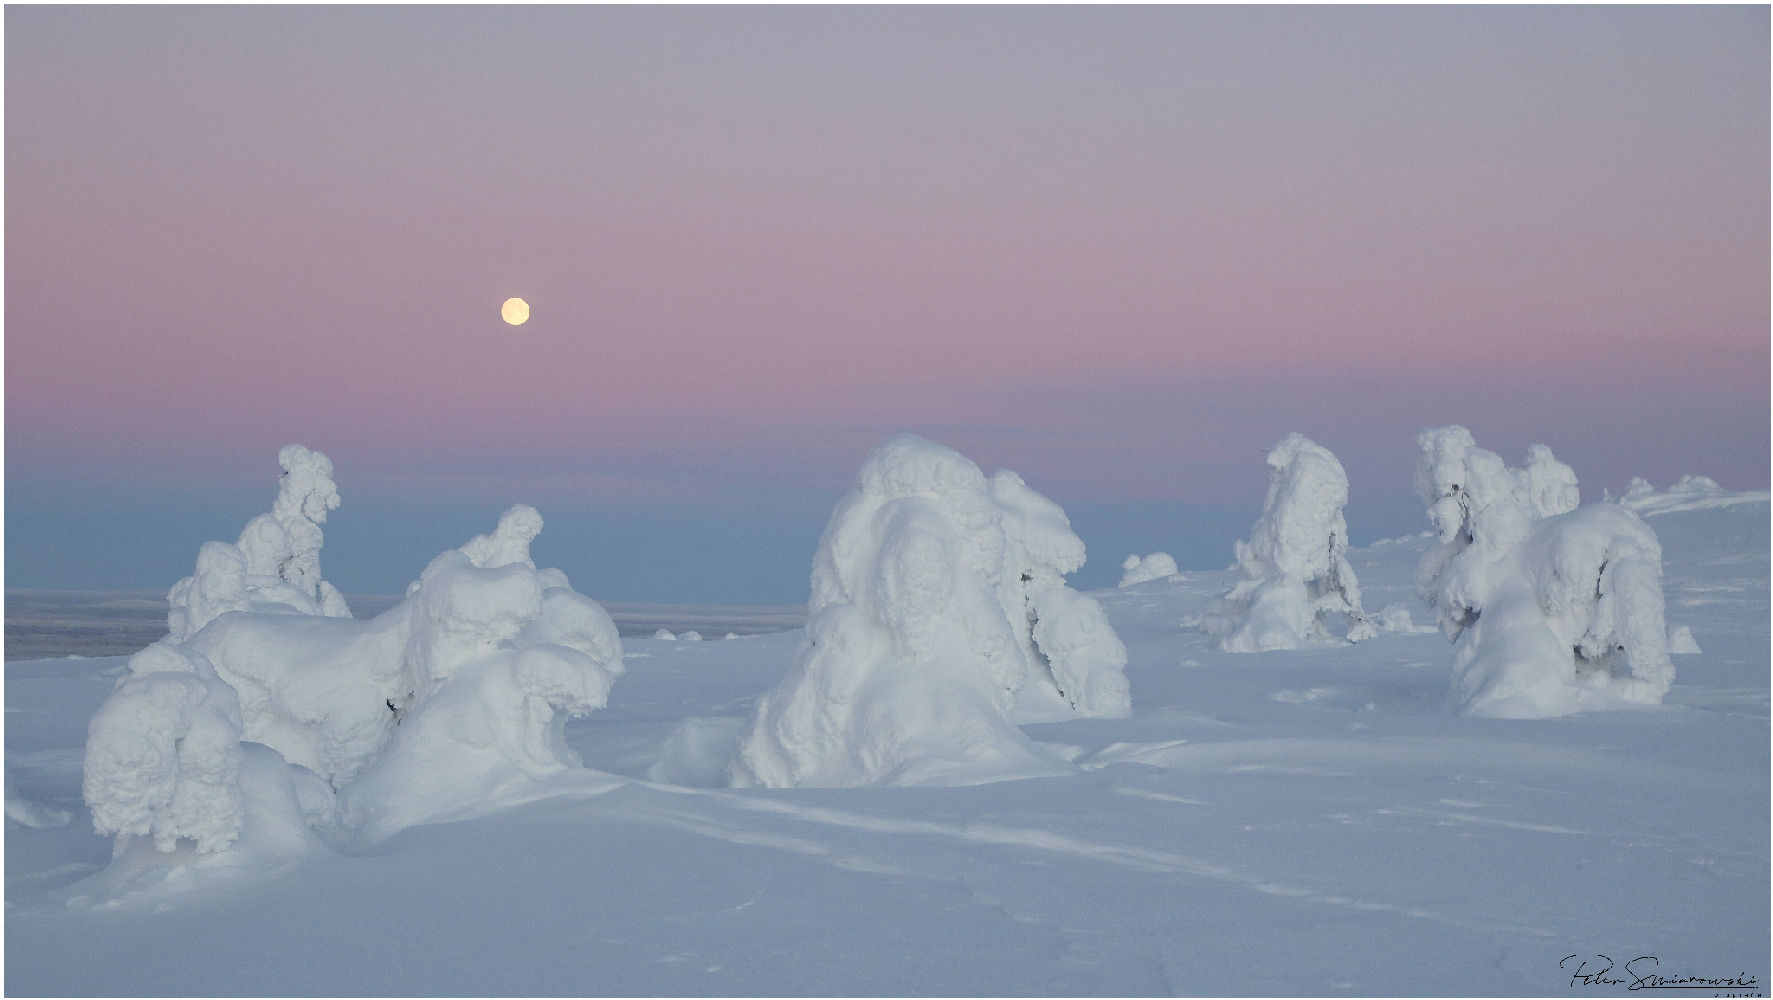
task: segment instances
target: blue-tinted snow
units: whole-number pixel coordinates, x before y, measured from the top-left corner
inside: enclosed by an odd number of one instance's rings
[[[123,659],[7,663],[6,770],[25,797],[75,815],[63,828],[6,827],[6,989],[14,995],[412,995],[1623,994],[1628,983],[1571,987],[1571,962],[1658,956],[1662,975],[1753,976],[1766,992],[1769,932],[1768,505],[1761,501],[1650,515],[1664,547],[1668,623],[1690,626],[1704,653],[1676,658],[1677,680],[1663,707],[1530,721],[1453,718],[1444,708],[1452,649],[1438,634],[1388,635],[1347,648],[1232,655],[1178,624],[1228,587],[1231,573],[1196,573],[1097,594],[1129,649],[1134,717],[1025,727],[1081,767],[1075,776],[958,788],[735,791],[717,788],[726,740],[792,659],[799,631],[698,643],[626,639],[628,669],[609,705],[568,730],[587,764],[634,781],[583,784],[473,820],[410,829],[360,857],[326,853],[226,877],[171,868],[114,906],[100,893],[111,845],[92,834],[79,791],[85,725]],[[1421,538],[1351,552],[1370,609],[1406,602],[1419,625],[1433,620],[1408,586]]]

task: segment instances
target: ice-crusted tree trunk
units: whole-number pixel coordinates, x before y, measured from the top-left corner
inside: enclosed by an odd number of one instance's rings
[[[1016,726],[1019,711],[1040,716],[1125,715],[1131,708],[1123,674],[1126,652],[1094,601],[1065,587],[1062,575],[1082,564],[1084,552],[1060,508],[1005,471],[988,481],[976,465],[956,452],[909,434],[876,447],[862,466],[856,486],[838,505],[822,537],[812,572],[807,638],[784,680],[764,698],[738,742],[729,777],[738,786],[954,785],[1069,772],[1069,766],[1033,744]]]
[[[176,583],[169,593],[169,633],[174,642],[184,642],[221,614],[231,611],[270,611],[349,618],[350,611],[341,593],[321,576],[319,554],[324,542],[322,528],[329,511],[338,507],[341,500],[332,479],[332,464],[326,455],[297,444],[281,448],[278,458],[283,470],[272,511],[249,520],[236,543],[207,542],[200,550],[194,574]]]
[[[1349,623],[1347,641],[1358,641],[1376,634],[1362,608],[1359,583],[1346,558],[1347,532],[1343,511],[1348,495],[1347,476],[1333,453],[1295,432],[1284,437],[1268,452],[1267,461],[1273,470],[1263,512],[1252,528],[1250,540],[1238,542],[1235,548],[1241,579],[1224,599],[1228,612],[1220,625],[1227,633],[1221,644],[1224,651],[1239,652],[1296,649],[1311,643],[1340,642],[1324,625],[1327,615],[1342,613]]]
[[[1525,469],[1509,469],[1499,456],[1478,447],[1465,427],[1427,428],[1417,438],[1422,451],[1415,482],[1439,537],[1417,568],[1417,590],[1437,611],[1443,632],[1455,642],[1453,707],[1464,715],[1539,719],[1580,711],[1659,703],[1672,681],[1660,578],[1660,546],[1653,531],[1634,513],[1618,504],[1579,505],[1575,475],[1542,445],[1533,446]]]

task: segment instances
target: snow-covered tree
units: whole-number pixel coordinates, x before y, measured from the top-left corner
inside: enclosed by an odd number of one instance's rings
[[[1672,681],[1660,578],[1660,547],[1653,531],[1633,511],[1612,502],[1578,507],[1575,476],[1542,445],[1532,448],[1527,469],[1509,470],[1497,455],[1477,447],[1465,427],[1427,428],[1417,437],[1422,454],[1415,481],[1440,541],[1424,555],[1417,572],[1418,591],[1437,611],[1443,632],[1456,643],[1452,699],[1462,714],[1520,718],[1550,717],[1584,710],[1659,703]]]
[[[255,605],[218,617],[189,636],[172,635],[130,658],[130,674],[94,717],[88,743],[85,790],[99,833],[152,835],[163,850],[188,837],[204,852],[223,849],[239,835],[255,772],[262,778],[259,796],[303,797],[283,812],[373,837],[457,808],[515,780],[544,777],[580,763],[564,741],[564,720],[602,707],[624,660],[615,625],[600,605],[573,591],[560,570],[536,568],[527,549],[543,525],[535,509],[519,504],[503,515],[496,530],[435,558],[397,606],[369,621],[315,613],[311,608]],[[265,745],[287,762],[273,769],[242,767],[242,740]],[[303,517],[329,504],[316,485],[320,474],[299,491],[314,503],[292,507]],[[284,463],[319,474],[323,464]]]
[[[298,445],[288,445],[277,456],[283,471],[272,511],[250,520],[236,543],[208,542],[201,547],[193,576],[182,579],[169,591],[169,631],[174,642],[186,641],[215,618],[230,611],[256,611],[347,617],[351,614],[341,592],[320,577],[319,553],[324,541],[321,525],[340,502],[328,456]]]
[[[911,435],[899,435],[876,448],[862,465],[856,486],[836,507],[814,560],[807,638],[787,676],[764,698],[740,739],[729,773],[735,786],[819,786],[961,784],[1065,772],[1069,768],[1020,733],[1018,719],[1125,715],[1131,707],[1124,676],[1125,651],[1096,602],[1064,586],[1063,575],[1083,565],[1084,549],[1059,508],[1007,471],[987,479],[974,463],[954,451]]]
[[[1347,532],[1343,511],[1348,495],[1347,475],[1332,452],[1293,432],[1268,451],[1267,461],[1273,470],[1263,513],[1252,528],[1250,540],[1238,542],[1235,548],[1241,579],[1224,598],[1225,613],[1218,620],[1223,650],[1237,652],[1296,649],[1309,644],[1340,642],[1325,626],[1326,616],[1343,613],[1349,624],[1346,641],[1357,641],[1376,634],[1363,612],[1358,581],[1346,558]]]
[[[96,833],[124,836],[151,836],[159,850],[171,852],[181,837],[195,841],[198,852],[220,851],[239,836],[245,817],[244,797],[239,786],[242,767],[240,700],[200,653],[162,640],[131,656],[129,673],[91,719],[85,754],[83,789]]]
[[[1179,571],[1177,565],[1172,557],[1162,552],[1155,552],[1143,558],[1131,553],[1122,564],[1123,576],[1117,587],[1124,587],[1177,575]]]

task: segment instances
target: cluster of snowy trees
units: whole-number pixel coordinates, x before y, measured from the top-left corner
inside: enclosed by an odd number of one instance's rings
[[[1659,703],[1672,682],[1661,585],[1661,549],[1653,530],[1629,507],[1615,502],[1580,506],[1576,475],[1542,444],[1531,447],[1525,468],[1511,469],[1495,454],[1478,447],[1465,427],[1427,428],[1417,437],[1422,453],[1415,482],[1438,540],[1422,559],[1416,575],[1417,592],[1437,611],[1443,632],[1456,643],[1451,698],[1463,714],[1518,718],[1550,717],[1585,710]]]
[[[160,850],[172,851],[180,838],[193,840],[201,853],[222,849],[242,835],[252,800],[273,800],[283,812],[332,835],[373,837],[471,803],[490,788],[579,765],[563,738],[564,719],[602,707],[624,661],[615,626],[601,606],[572,590],[564,573],[534,566],[528,547],[543,525],[535,509],[519,504],[502,515],[496,530],[435,558],[397,606],[369,621],[349,617],[342,598],[320,575],[321,522],[338,501],[326,456],[292,445],[279,455],[285,471],[274,511],[250,522],[240,544],[206,543],[195,574],[173,588],[168,636],[131,657],[128,673],[91,720],[83,788],[98,833],[150,837]]]
[[[624,660],[610,615],[528,554],[543,520],[530,506],[514,505],[493,530],[435,558],[394,608],[368,621],[352,618],[342,595],[320,575],[321,525],[340,502],[327,456],[292,444],[278,454],[283,473],[271,512],[251,520],[236,543],[206,542],[193,574],[171,588],[168,636],[129,659],[129,671],[91,721],[84,788],[97,832],[214,852],[238,840],[257,807],[308,836],[373,838],[470,807],[484,796],[580,766],[562,733],[565,720],[603,707]],[[806,637],[789,670],[741,732],[727,770],[732,786],[953,785],[1069,772],[1070,765],[1023,735],[1022,723],[1130,715],[1125,649],[1097,602],[1064,583],[1086,556],[1062,509],[1006,469],[988,477],[959,452],[904,434],[876,447],[831,517],[814,560]],[[1575,474],[1538,444],[1518,470],[1477,446],[1465,428],[1425,429],[1415,483],[1437,537],[1417,571],[1417,588],[1454,644],[1452,705],[1463,714],[1532,718],[1660,701],[1673,676],[1669,652],[1698,651],[1688,632],[1665,633],[1658,539],[1631,508],[1648,494],[1580,507]],[[1415,628],[1399,605],[1368,616],[1347,553],[1347,476],[1333,453],[1296,433],[1268,451],[1271,481],[1261,517],[1235,549],[1239,579],[1205,623],[1226,651],[1247,653],[1349,643]],[[1121,587],[1177,577],[1176,561],[1162,552],[1126,560]],[[1709,481],[1690,480],[1680,499],[1702,503]]]
[[[1415,574],[1418,595],[1437,612],[1440,628],[1455,645],[1451,699],[1455,711],[1469,715],[1532,719],[1660,701],[1672,682],[1657,536],[1630,507],[1648,494],[1640,488],[1627,502],[1581,505],[1576,475],[1544,445],[1532,445],[1523,468],[1510,468],[1495,454],[1478,447],[1469,431],[1457,425],[1424,429],[1417,438],[1421,454],[1414,481],[1437,537]],[[1362,609],[1359,585],[1345,557],[1347,478],[1334,454],[1293,433],[1267,453],[1273,476],[1262,516],[1236,551],[1241,579],[1205,624],[1223,636],[1222,650],[1254,652],[1369,639],[1381,631],[1412,631],[1407,611],[1392,606],[1370,621]],[[1707,483],[1690,477],[1679,485],[1682,496],[1704,492]],[[1337,614],[1349,624],[1340,641],[1326,625]],[[1680,634],[1683,652],[1692,643],[1689,632]]]

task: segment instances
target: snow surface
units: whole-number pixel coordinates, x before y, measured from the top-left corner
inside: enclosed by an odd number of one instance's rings
[[[301,836],[300,809],[326,791],[256,744],[241,745],[246,824],[230,850],[199,856],[189,840],[163,855],[140,837],[115,861],[80,793],[88,724],[130,666],[120,657],[6,663],[8,799],[72,817],[59,827],[7,821],[6,989],[14,995],[1558,995],[1627,994],[1626,984],[1572,986],[1569,965],[1655,955],[1659,975],[1752,976],[1763,994],[1769,971],[1769,508],[1764,493],[1654,515],[1669,625],[1698,639],[1661,705],[1526,721],[1449,715],[1452,649],[1441,635],[1386,632],[1359,645],[1233,655],[1176,622],[1207,609],[1235,580],[1227,570],[1091,594],[1126,647],[1132,714],[1019,727],[1057,761],[1051,777],[959,787],[725,789],[725,763],[759,696],[782,681],[805,634],[785,632],[711,644],[632,639],[607,707],[564,725],[564,741],[588,765],[489,789],[458,821],[414,825],[370,848]],[[1368,603],[1435,617],[1414,595],[1414,566],[1436,540],[1420,536],[1348,550]]]
[[[1334,454],[1298,433],[1290,433],[1268,451],[1266,460],[1273,470],[1262,515],[1253,526],[1249,540],[1236,542],[1235,551],[1241,578],[1225,597],[1225,611],[1209,618],[1216,633],[1226,633],[1221,648],[1231,653],[1298,649],[1310,643],[1341,642],[1326,628],[1326,617],[1339,614],[1347,620],[1346,642],[1358,641],[1376,634],[1364,613],[1359,582],[1347,559],[1348,535],[1343,510],[1348,498],[1348,478]]]

